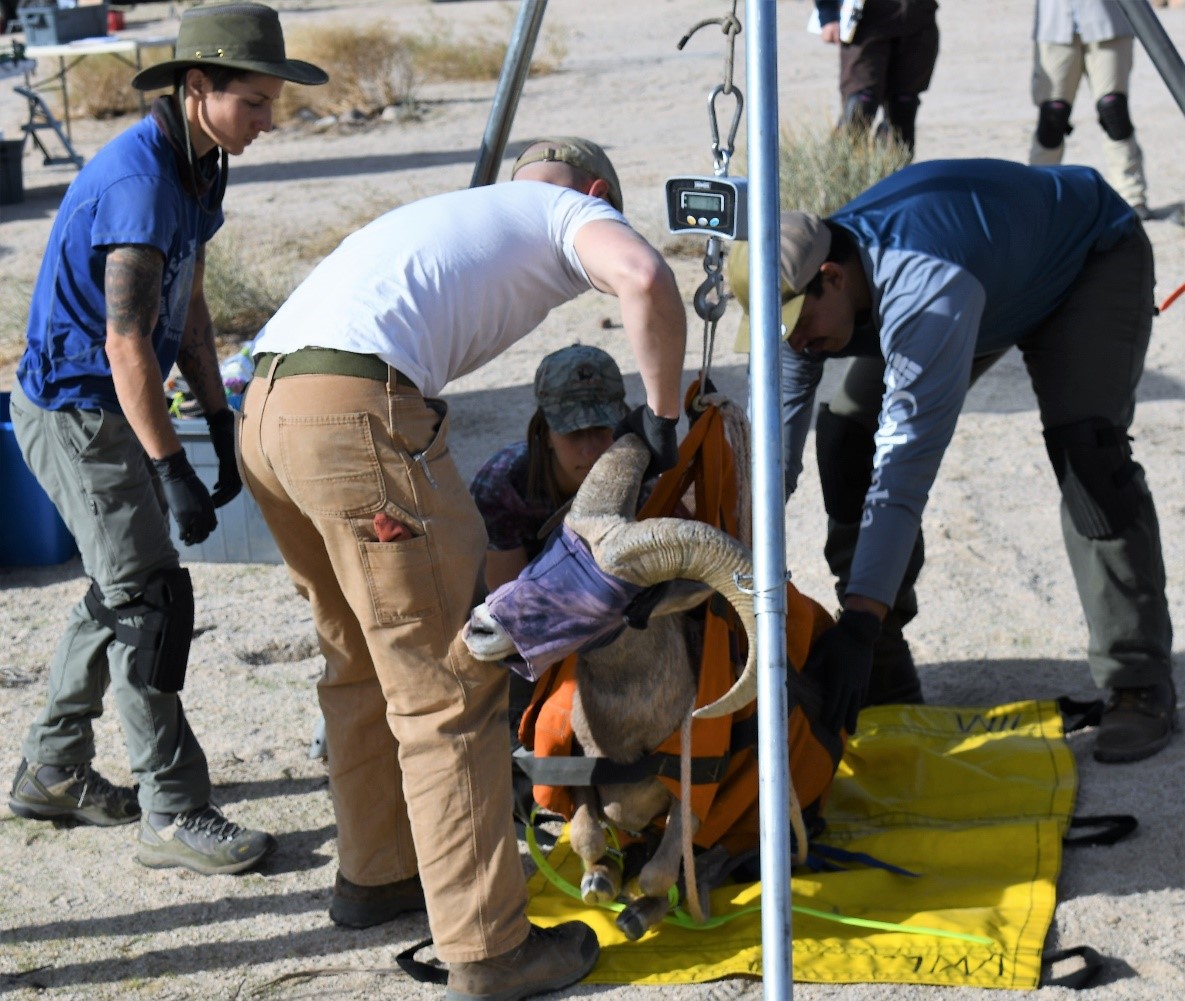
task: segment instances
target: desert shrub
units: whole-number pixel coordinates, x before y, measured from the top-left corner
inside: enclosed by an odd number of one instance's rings
[[[286,84],[274,111],[274,121],[281,125],[306,108],[320,116],[357,110],[369,118],[390,105],[412,103],[416,76],[407,41],[392,34],[379,23],[368,25],[296,28],[286,34],[286,49],[292,57],[306,59],[325,69],[331,80],[318,88]],[[71,69],[71,96],[81,114],[98,119],[109,118],[139,110],[140,94],[130,86],[134,70],[113,56],[102,56],[81,61]],[[153,57],[145,59],[145,67],[165,60],[166,52],[154,50]]]
[[[286,48],[292,57],[304,59],[324,68],[331,78],[326,85],[310,87],[291,85],[285,87],[276,108],[276,122],[286,121],[305,108],[320,116],[344,114],[356,110],[369,118],[391,105],[413,104],[417,73],[410,41],[394,34],[379,22],[368,25],[343,25],[297,28],[288,33]]]
[[[204,283],[205,296],[216,331],[222,340],[237,341],[251,339],[293,291],[293,286],[282,282],[273,271],[259,262],[268,260],[268,255],[255,253],[250,258],[243,253],[236,238],[223,230],[207,247]]]
[[[706,237],[699,235],[664,235],[661,239],[660,250],[664,257],[671,258],[681,258],[702,259],[705,253]]]
[[[288,55],[307,60],[325,69],[331,79],[323,86],[309,87],[287,84],[274,111],[276,124],[284,124],[306,109],[319,117],[357,112],[371,118],[389,106],[414,106],[417,82],[425,77],[440,80],[493,80],[499,76],[512,32],[513,9],[507,4],[498,22],[467,37],[456,37],[453,27],[436,19],[426,34],[414,36],[396,34],[384,23],[297,26],[285,32]],[[140,95],[129,85],[134,71],[112,55],[83,60],[71,70],[71,95],[80,114],[101,120],[139,110]],[[532,75],[555,72],[567,52],[560,30],[546,30],[529,69]],[[167,53],[155,50],[144,62],[145,67],[164,60]]]
[[[140,94],[129,85],[134,72],[125,62],[112,55],[102,55],[79,61],[70,71],[71,114],[85,116],[101,120],[139,111]]]
[[[515,11],[511,5],[503,5],[500,15],[487,19],[486,29],[458,40],[451,24],[434,19],[430,30],[424,34],[406,39],[417,67],[426,77],[437,80],[495,80],[499,77],[509,45]],[[568,50],[560,29],[553,25],[545,27],[541,38],[537,40],[528,72],[532,77],[556,72]]]
[[[910,162],[910,153],[907,147],[892,137],[879,137],[871,131],[826,128],[783,130],[779,154],[779,183],[781,204],[785,208],[812,212],[824,216],[829,215],[873,185]]]

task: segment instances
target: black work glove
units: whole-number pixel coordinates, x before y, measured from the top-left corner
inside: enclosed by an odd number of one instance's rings
[[[677,419],[659,417],[646,403],[630,412],[616,427],[613,436],[615,440],[628,433],[635,433],[644,442],[653,456],[642,478],[647,479],[671,468],[676,464],[678,456],[678,445],[676,433]]]
[[[236,460],[235,445],[235,418],[232,410],[226,409],[207,416],[207,421],[212,445],[219,463],[218,476],[212,499],[214,508],[221,507],[235,498],[241,490],[242,484]]]
[[[880,632],[880,620],[872,612],[843,610],[834,627],[823,633],[814,643],[803,672],[815,678],[823,694],[821,722],[836,732],[842,727],[850,734],[855,734],[858,714],[867,695],[873,660],[873,646]]]
[[[704,396],[711,395],[719,392],[709,376],[704,381],[699,391],[693,399],[687,401],[685,412],[689,421],[689,426],[693,426],[697,419],[705,412],[705,408],[700,402]]]
[[[207,538],[217,525],[214,505],[207,489],[193,469],[184,451],[180,450],[172,455],[152,462],[161,480],[168,508],[177,524],[181,541],[187,545],[199,544]]]

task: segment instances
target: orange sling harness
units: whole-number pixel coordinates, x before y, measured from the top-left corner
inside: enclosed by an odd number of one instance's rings
[[[759,844],[758,783],[755,706],[751,703],[730,716],[692,721],[693,790],[691,808],[701,823],[693,841],[703,849],[719,843],[733,856]],[[695,421],[681,445],[677,465],[662,475],[639,514],[639,519],[671,515],[688,490],[694,488],[694,517],[737,537],[737,469],[719,408],[710,404]],[[801,706],[793,706],[788,723],[790,771],[808,828],[818,822],[843,751],[843,737],[810,720]],[[520,726],[520,741],[538,759],[573,754],[573,734],[570,718],[575,679],[576,654],[550,669],[540,680]],[[696,706],[706,705],[723,695],[735,680],[736,663],[744,661],[744,631],[724,601],[713,600],[707,606]],[[815,638],[834,622],[828,611],[787,582],[787,661],[794,670],[801,671]],[[680,735],[677,730],[657,747],[650,760],[652,771],[679,798],[679,771]],[[570,819],[575,808],[566,786],[535,784],[534,797],[541,807]]]

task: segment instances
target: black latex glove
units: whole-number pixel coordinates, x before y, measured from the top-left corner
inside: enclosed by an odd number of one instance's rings
[[[183,450],[152,463],[161,479],[168,508],[177,524],[181,541],[187,545],[199,544],[207,538],[217,525],[214,505],[207,489],[193,469]]]
[[[841,727],[851,734],[855,734],[858,715],[866,697],[872,668],[874,644],[880,632],[880,620],[871,612],[844,610],[834,627],[823,633],[814,643],[803,672],[816,679],[823,694],[822,723],[829,728],[838,731]]]
[[[639,436],[651,452],[652,457],[642,479],[647,479],[671,468],[676,464],[678,456],[678,445],[676,433],[677,419],[660,417],[645,403],[630,412],[614,429],[614,441],[629,432]]]
[[[241,491],[242,483],[236,460],[235,445],[235,417],[232,410],[226,409],[207,416],[207,421],[212,445],[219,463],[218,476],[212,497],[213,507],[218,508],[233,500]]]

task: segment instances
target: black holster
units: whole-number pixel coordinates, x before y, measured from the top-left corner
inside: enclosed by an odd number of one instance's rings
[[[113,631],[116,640],[134,649],[133,665],[136,673],[144,684],[161,692],[174,693],[181,691],[184,685],[194,624],[194,599],[191,579],[188,569],[177,567],[159,571],[149,578],[140,597],[113,609],[103,604],[103,595],[98,583],[93,581],[85,597],[86,607],[95,620]]]

